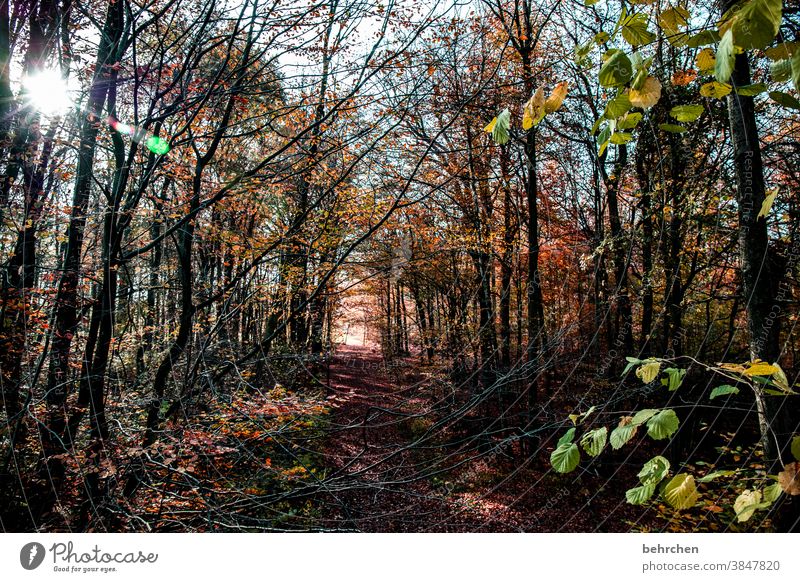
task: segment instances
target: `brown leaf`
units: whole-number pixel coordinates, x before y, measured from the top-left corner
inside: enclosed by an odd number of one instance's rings
[[[778,474],[778,482],[784,492],[790,495],[800,495],[800,462],[792,462],[785,466],[783,471]]]
[[[674,72],[671,78],[672,84],[675,86],[686,86],[697,78],[697,72],[693,69],[686,69],[688,70],[678,71]]]

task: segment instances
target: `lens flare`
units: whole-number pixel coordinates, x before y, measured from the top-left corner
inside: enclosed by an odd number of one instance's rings
[[[57,70],[43,70],[27,76],[23,79],[24,97],[28,104],[45,115],[50,116],[61,115],[71,106],[72,102],[66,81]]]
[[[106,121],[113,129],[122,134],[128,135],[131,139],[137,143],[143,143],[148,150],[157,155],[164,155],[169,152],[170,148],[166,139],[150,134],[144,129],[121,122],[111,116],[107,116]]]

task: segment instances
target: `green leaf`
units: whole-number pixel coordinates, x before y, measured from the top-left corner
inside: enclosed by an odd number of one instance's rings
[[[628,424],[626,425],[621,425],[615,428],[611,433],[609,441],[614,450],[618,450],[633,438],[637,430],[637,425]]]
[[[584,420],[595,411],[596,408],[593,404],[588,410],[583,413],[579,414],[570,414],[568,418],[572,421],[574,425],[576,425]],[[573,438],[570,438],[567,442],[571,442]],[[558,444],[561,444],[560,440]]]
[[[718,397],[733,394],[738,394],[739,390],[737,387],[730,385],[725,384],[717,387],[712,390],[709,399],[712,400]]]
[[[676,509],[687,509],[693,507],[699,498],[694,479],[691,475],[685,474],[678,474],[671,479],[664,488],[664,497],[669,504]]]
[[[658,409],[644,409],[637,412],[633,417],[631,421],[631,425],[637,426],[643,424],[657,413],[659,412]]]
[[[735,44],[745,50],[760,49],[767,47],[778,32],[782,17],[782,0],[747,0],[736,5],[723,15],[720,27],[720,32],[732,31]]]
[[[645,485],[649,484],[656,485],[662,481],[667,475],[670,469],[670,464],[668,460],[662,456],[656,456],[645,463],[642,469],[638,474],[641,483]]]
[[[598,33],[593,37],[594,42],[598,45],[601,45],[605,43],[609,40],[610,36],[607,32],[603,31],[602,31]]]
[[[510,124],[510,112],[508,108],[505,108],[497,117],[491,132],[492,138],[497,144],[502,145],[506,144],[510,138],[509,130]]]
[[[800,93],[800,50],[795,50],[794,54],[791,60],[791,73],[792,81],[796,90]]]
[[[647,421],[648,435],[657,440],[663,440],[675,433],[679,426],[679,420],[675,412],[671,409],[666,409],[659,412]]]
[[[622,22],[622,35],[625,40],[633,46],[647,45],[656,39],[656,35],[647,30],[648,22],[647,14],[642,13],[639,13],[631,15]]]
[[[716,57],[714,73],[717,81],[721,83],[725,83],[729,80],[734,68],[735,56],[734,56],[733,33],[729,29],[723,36],[718,46]]]
[[[763,83],[757,83],[755,84],[747,85],[736,88],[737,94],[744,96],[756,96],[766,91],[767,91],[767,85]]]
[[[576,431],[575,427],[571,427],[558,441],[556,446],[560,446],[566,444],[572,443]]]
[[[608,119],[615,119],[627,113],[632,107],[630,100],[627,93],[623,93],[609,101],[604,112],[604,117]]]
[[[599,81],[602,87],[615,87],[623,85],[629,81],[632,75],[632,66],[629,57],[623,52],[619,50],[615,50],[607,52],[608,58],[602,66],[599,73]]]
[[[611,130],[610,125],[606,124],[598,136],[598,143],[603,143],[608,141],[611,135]]]
[[[574,470],[580,462],[580,453],[576,444],[572,443],[565,443],[560,445],[551,453],[550,460],[552,466],[555,471],[559,473],[568,473]]]
[[[591,39],[583,44],[576,47],[574,54],[574,61],[579,65],[583,64],[586,59],[591,52],[594,46],[594,43]]]
[[[631,88],[635,90],[641,90],[643,87],[648,77],[648,70],[641,67],[636,73],[631,84]]]
[[[662,123],[664,124],[659,124],[659,128],[664,131],[671,133],[683,133],[689,130],[686,127],[674,124]]]
[[[633,138],[632,134],[624,132],[615,132],[610,139],[611,143],[619,145],[629,143]]]
[[[643,360],[629,356],[625,358],[628,363],[622,374],[623,377],[633,368],[643,363]],[[641,115],[640,113],[636,113],[634,115]]]
[[[627,502],[633,505],[641,505],[649,501],[656,489],[656,484],[646,484],[627,490],[626,493],[626,498]]]
[[[598,151],[598,156],[602,156],[607,147],[608,146],[611,134],[611,128],[607,123],[604,128],[599,135],[597,139],[597,143],[599,144]]]
[[[793,437],[791,443],[791,452],[794,458],[798,461],[800,461],[800,435]]]
[[[642,119],[643,116],[642,113],[636,112],[629,112],[617,121],[617,128],[621,130],[630,130],[635,128],[639,123]],[[626,368],[626,372],[634,365],[629,364]],[[623,377],[625,374],[623,372]]]
[[[585,452],[592,457],[598,456],[604,448],[606,444],[608,431],[606,427],[600,427],[600,428],[589,431],[583,435],[580,442]]]
[[[705,110],[703,104],[691,104],[687,105],[681,105],[673,107],[670,111],[670,116],[680,122],[692,122],[698,119]]]
[[[768,504],[772,504],[779,498],[783,491],[779,483],[776,482],[768,486],[763,489],[763,500]]]
[[[688,10],[681,6],[676,6],[667,9],[661,12],[658,19],[659,25],[667,35],[674,35],[678,34],[680,30],[688,25],[690,14]]]
[[[662,379],[662,384],[668,387],[669,392],[676,391],[680,387],[686,374],[686,369],[670,368],[666,368],[662,371],[668,375],[668,379]]]
[[[774,62],[770,64],[770,74],[774,82],[786,82],[792,75],[792,62],[787,59]]]
[[[697,480],[698,483],[707,483],[719,477],[730,476],[734,474],[735,472],[731,470],[722,470],[720,471],[716,471],[712,472]]]
[[[721,39],[720,35],[714,30],[706,30],[698,33],[689,38],[686,45],[690,48],[699,48],[699,47],[718,43]]]
[[[800,101],[793,96],[787,93],[779,91],[773,91],[769,93],[769,96],[772,100],[781,105],[793,109],[800,109]]]

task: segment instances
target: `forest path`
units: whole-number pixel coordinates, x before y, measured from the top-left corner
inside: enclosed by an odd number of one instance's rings
[[[441,403],[435,394],[430,377],[434,372],[426,368],[415,357],[403,358],[388,364],[377,347],[342,345],[338,349],[330,367],[329,401],[332,407],[330,432],[324,451],[329,479],[334,478],[332,514],[324,517],[325,527],[375,532],[430,531],[517,531],[524,529],[522,512],[506,505],[520,493],[497,469],[505,460],[496,455],[486,455],[470,449],[438,446],[439,441],[448,440],[455,435],[449,428],[437,432],[434,439],[418,442],[437,418]]]
[[[447,512],[446,501],[436,494],[430,480],[416,479],[420,470],[416,453],[410,445],[415,441],[413,424],[429,412],[426,400],[420,396],[420,381],[424,379],[411,359],[398,360],[389,365],[378,348],[368,345],[340,345],[330,365],[328,401],[331,407],[331,425],[324,452],[328,475],[341,490],[333,494],[336,499],[333,514],[325,517],[326,526],[363,531],[419,531],[421,519],[433,519]]]
[[[563,525],[566,531],[593,531],[604,515],[619,514],[604,524],[605,531],[629,531],[623,520],[637,519],[639,511],[617,503],[617,495],[596,497],[589,492],[606,480],[598,478],[560,476],[549,470],[548,450],[525,459],[509,448],[501,453],[480,452],[473,447],[444,445],[448,442],[464,442],[464,433],[451,425],[436,432],[434,438],[419,442],[442,412],[432,377],[437,370],[423,365],[417,357],[407,357],[388,365],[378,348],[368,345],[340,345],[332,361],[329,373],[330,428],[322,450],[327,473],[328,495],[319,523],[326,529],[375,532],[433,531],[446,532],[491,531],[552,531]]]

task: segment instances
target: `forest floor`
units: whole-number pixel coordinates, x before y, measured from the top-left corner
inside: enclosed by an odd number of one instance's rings
[[[330,427],[323,453],[329,493],[319,523],[326,529],[375,532],[514,532],[662,530],[666,524],[655,512],[625,504],[626,484],[636,481],[639,460],[597,467],[565,476],[551,471],[549,457],[557,434],[530,446],[531,453],[516,439],[470,437],[469,411],[460,418],[444,417],[457,395],[443,393],[441,371],[413,357],[397,360],[388,366],[378,349],[367,346],[340,346],[331,364],[329,378]]]

